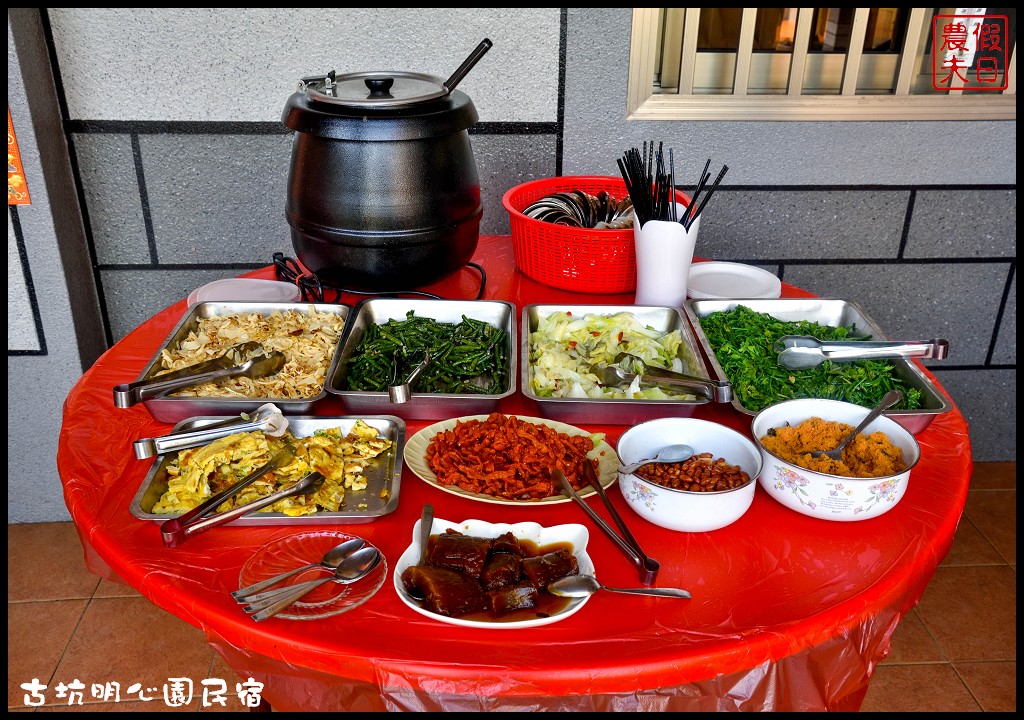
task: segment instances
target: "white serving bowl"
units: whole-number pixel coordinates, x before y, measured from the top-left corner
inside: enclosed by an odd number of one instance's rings
[[[656,419],[636,425],[622,434],[616,447],[622,465],[627,465],[656,455],[658,451],[670,445],[683,444],[691,446],[697,454],[709,451],[716,460],[721,458],[745,471],[751,480],[738,488],[711,492],[689,491],[665,487],[648,481],[634,474],[619,473],[619,486],[625,500],[638,515],[656,525],[672,530],[688,532],[706,532],[724,527],[738,520],[749,508],[753,500],[756,484],[755,479],[761,470],[762,458],[757,445],[740,433],[720,424],[693,418],[668,417]]]
[[[902,453],[907,468],[901,473],[879,477],[857,478],[828,474],[803,468],[786,461],[765,449],[759,442],[770,429],[796,425],[812,417],[839,422],[855,427],[868,415],[870,408],[836,400],[804,398],[780,402],[764,409],[755,416],[752,423],[752,433],[763,457],[763,468],[757,479],[764,490],[783,505],[808,516],[835,521],[858,521],[879,516],[892,509],[902,498],[907,488],[911,470],[920,461],[920,447],[913,435],[897,422],[883,415],[864,428],[863,433],[883,432]]]

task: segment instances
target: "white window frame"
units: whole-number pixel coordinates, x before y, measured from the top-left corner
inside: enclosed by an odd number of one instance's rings
[[[659,33],[659,8],[633,9],[627,100],[627,120],[681,120],[841,121],[934,120],[1016,120],[1015,73],[1015,48],[1010,48],[1007,66],[1008,88],[1001,93],[994,91],[968,94],[955,90],[944,93],[910,95],[912,80],[917,73],[920,58],[917,53],[903,53],[899,59],[894,94],[855,95],[862,45],[856,41],[856,33],[866,25],[868,8],[858,8],[855,13],[854,34],[843,72],[840,94],[806,95],[800,91],[807,55],[807,41],[813,9],[800,7],[787,92],[783,94],[752,95],[746,92],[750,69],[750,52],[756,8],[745,8],[735,71],[736,82],[731,94],[692,94],[699,8],[687,8],[677,93],[657,93],[653,81],[661,48]],[[905,47],[918,49],[929,28],[924,21],[926,9],[914,7],[909,15]]]

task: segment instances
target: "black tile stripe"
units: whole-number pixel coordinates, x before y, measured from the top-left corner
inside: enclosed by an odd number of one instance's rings
[[[271,259],[266,263],[166,263],[157,265],[124,263],[125,264],[106,264],[98,265],[97,268],[102,271],[152,271],[185,270],[233,270],[248,271],[257,270],[273,264]]]
[[[147,188],[139,138],[137,133],[130,134],[132,154],[136,173],[137,184],[139,189],[140,201],[150,258],[153,265],[157,265],[159,260]]]
[[[1010,264],[1005,283],[1000,304],[995,318],[994,329],[986,357],[985,364],[986,367],[996,367],[991,364],[992,359],[998,340],[1001,325],[1007,302],[1008,302],[1015,275],[1015,258]]]
[[[897,260],[903,260],[905,251],[912,222],[913,214],[916,198],[916,190],[911,190],[908,200],[906,212],[899,245],[896,256]]]
[[[124,121],[102,120],[70,120],[65,122],[65,131],[69,133],[90,134],[123,134],[146,135],[168,134],[187,135],[209,134],[218,135],[286,135],[293,132],[278,122],[203,121]],[[469,130],[470,134],[485,135],[528,135],[559,134],[560,123],[550,122],[478,122]]]
[[[9,211],[19,256],[24,276],[24,280],[32,313],[39,349],[33,350],[8,350],[8,356],[44,356],[48,355],[46,340],[41,318],[41,314],[36,295],[19,215],[18,206],[10,204]]]
[[[556,144],[555,175],[561,177],[563,170],[564,127],[565,105],[565,91],[567,64],[568,8],[560,8],[559,68],[558,83]]]

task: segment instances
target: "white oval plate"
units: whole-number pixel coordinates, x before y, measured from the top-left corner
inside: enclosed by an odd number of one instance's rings
[[[458,523],[435,518],[431,527],[431,535],[442,533],[449,529],[474,537],[493,538],[510,531],[518,539],[531,541],[540,547],[558,543],[570,543],[578,563],[580,574],[594,575],[594,565],[586,550],[589,534],[587,527],[579,524],[568,524],[546,527],[530,522],[512,524],[490,523],[478,520],[468,520]],[[492,621],[470,620],[440,615],[426,610],[406,595],[401,577],[405,569],[418,563],[420,556],[419,534],[420,520],[413,527],[412,542],[396,563],[393,575],[395,590],[401,600],[416,612],[426,617],[446,623],[468,627],[492,629],[515,629],[542,626],[564,619],[575,613],[588,601],[589,597],[573,598],[564,609],[549,616],[527,620],[503,621],[496,619]]]
[[[497,504],[520,505],[546,505],[569,502],[571,498],[560,494],[534,500],[513,500],[468,491],[456,486],[441,484],[426,462],[426,450],[432,438],[439,433],[453,429],[457,423],[473,420],[486,420],[490,415],[473,415],[439,421],[422,429],[407,440],[404,449],[404,462],[415,474],[429,484],[443,491],[466,498]],[[603,439],[587,456],[599,460],[598,475],[601,486],[606,489],[617,480],[618,457],[614,449]],[[564,434],[590,436],[589,432],[568,424],[548,419],[515,415],[520,420],[546,426]],[[597,492],[588,486],[576,491],[583,498]]]
[[[759,267],[737,263],[710,261],[692,263],[689,274],[687,295],[696,299],[747,298],[779,298],[781,294],[781,280],[773,274]]]

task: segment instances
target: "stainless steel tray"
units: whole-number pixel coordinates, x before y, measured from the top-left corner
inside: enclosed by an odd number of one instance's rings
[[[285,415],[309,413],[315,402],[327,396],[326,386],[315,396],[298,399],[274,398],[208,398],[165,396],[144,401],[144,405],[155,419],[163,422],[174,423],[190,418],[207,415],[235,415],[245,412],[251,412],[268,402],[273,402]],[[174,347],[191,332],[198,327],[199,320],[212,317],[257,312],[267,315],[271,313],[291,310],[306,314],[311,306],[319,312],[327,312],[339,315],[345,321],[349,315],[349,307],[341,304],[301,303],[239,302],[203,302],[192,306],[140,374],[136,381],[148,380],[159,371],[162,351]],[[329,365],[325,379],[331,374]],[[339,340],[339,346],[344,333],[344,329]]]
[[[680,310],[674,307],[595,305],[551,305],[537,304],[524,307],[521,324],[521,386],[523,395],[537,403],[542,411],[543,416],[567,422],[590,422],[606,424],[632,424],[660,417],[673,416],[689,417],[698,408],[712,401],[706,398],[697,396],[692,400],[650,400],[541,397],[534,393],[530,381],[530,336],[538,327],[541,320],[554,313],[571,312],[575,317],[589,314],[606,315],[628,312],[644,324],[663,332],[680,331],[683,341],[680,347],[679,356],[690,375],[706,378],[711,377],[689,324]]]
[[[309,515],[293,517],[279,512],[254,512],[233,521],[232,525],[305,525],[339,523],[363,523],[370,522],[390,513],[397,507],[402,473],[406,426],[403,420],[395,416],[380,415],[353,417],[314,417],[304,416],[288,417],[288,432],[297,437],[307,437],[319,430],[340,427],[346,434],[359,419],[378,430],[380,436],[392,441],[393,445],[387,452],[372,460],[365,468],[366,488],[358,491],[346,490],[343,510],[335,512],[319,512]],[[134,517],[145,520],[163,521],[179,516],[175,514],[157,514],[150,512],[167,488],[167,466],[176,454],[156,456],[149,472],[130,505],[130,512]],[[222,419],[218,417],[196,417],[177,423],[175,431],[194,430]]]
[[[715,312],[728,311],[742,305],[756,312],[766,313],[782,321],[809,321],[836,327],[854,325],[864,335],[879,340],[889,339],[858,303],[839,299],[814,298],[781,298],[777,299],[689,299],[684,308],[712,368],[719,379],[728,379],[701,327],[701,319]],[[884,413],[914,434],[921,432],[939,415],[951,411],[952,405],[943,393],[921,370],[911,359],[893,359],[896,376],[909,386],[920,390],[922,407],[915,410],[892,411]],[[753,417],[757,412],[746,408],[735,394],[731,403],[737,410]]]
[[[513,394],[516,389],[517,356],[514,350],[516,343],[515,306],[509,302],[477,300],[473,301],[422,299],[400,299],[382,298],[366,300],[357,305],[349,322],[334,364],[328,374],[327,391],[341,397],[347,412],[384,412],[409,419],[427,419],[436,420],[465,415],[487,414],[496,410],[498,401]],[[508,386],[502,393],[489,395],[454,393],[419,394],[414,391],[406,403],[391,402],[388,392],[358,391],[347,389],[348,362],[353,356],[367,328],[374,324],[383,324],[391,320],[404,320],[410,310],[417,316],[447,323],[459,323],[463,316],[487,323],[508,333]]]

